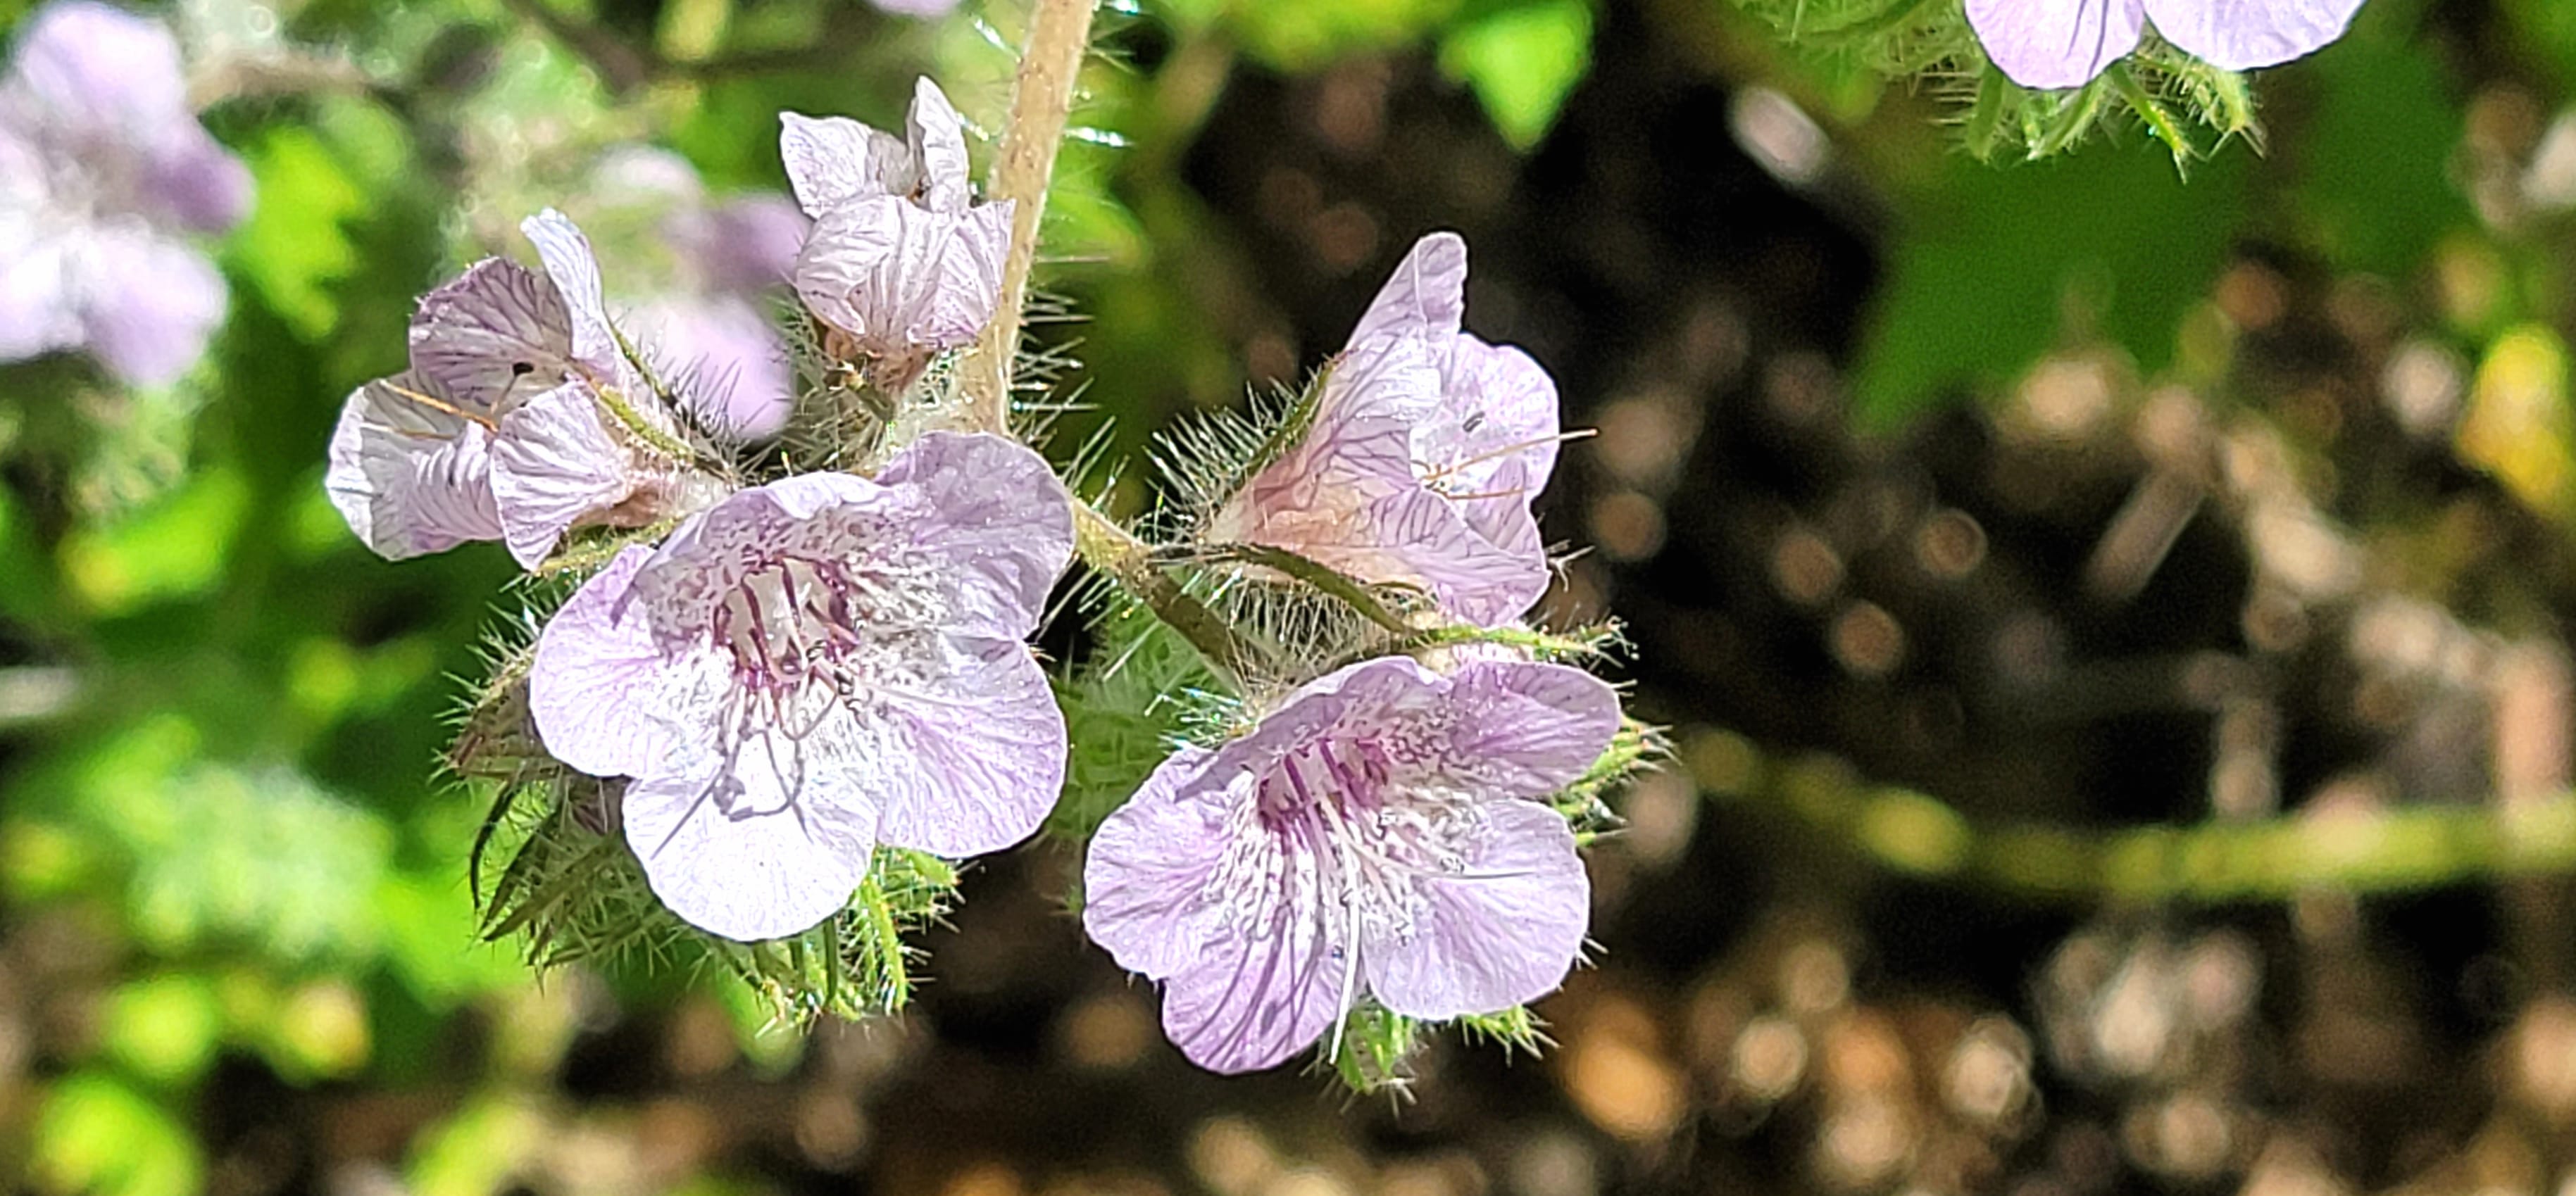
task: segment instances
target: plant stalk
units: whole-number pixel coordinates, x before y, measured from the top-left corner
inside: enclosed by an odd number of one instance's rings
[[[1006,435],[1012,370],[1022,326],[1022,315],[1053,168],[1065,132],[1080,66],[1087,50],[1096,0],[1036,0],[1028,37],[1021,56],[1010,116],[987,189],[987,198],[1014,202],[1011,236],[994,317],[965,357],[961,381],[971,427]]]

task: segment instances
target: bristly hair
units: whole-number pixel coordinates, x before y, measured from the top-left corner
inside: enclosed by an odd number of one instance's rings
[[[1967,151],[1981,159],[2050,157],[2080,145],[2093,137],[2141,127],[2166,146],[2180,169],[2234,136],[2261,141],[2251,99],[2242,75],[2205,64],[2149,34],[2137,49],[2079,88],[2059,92],[2022,89],[1992,68],[1960,5],[1904,0],[1735,0],[1740,7],[1771,25],[1802,57],[1840,69],[1859,69],[1906,86],[1923,85],[1949,105]]]
[[[1179,420],[1157,437],[1150,453],[1169,498],[1153,534],[1172,542],[1184,541],[1256,475],[1296,446],[1311,427],[1321,403],[1332,366],[1328,364],[1311,375],[1305,385],[1252,392],[1243,411],[1219,410]]]

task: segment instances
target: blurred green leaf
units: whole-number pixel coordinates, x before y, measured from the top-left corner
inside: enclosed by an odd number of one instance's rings
[[[1255,2],[1230,5],[1227,12],[1249,52],[1269,65],[1286,70],[1312,69],[1334,58],[1358,52],[1389,49],[1408,44],[1439,27],[1459,9],[1461,0],[1302,0],[1296,3]]]
[[[1882,287],[1873,303],[1856,371],[1857,407],[1863,421],[1883,427],[1962,392],[2001,384],[2060,342],[2099,337],[2121,347],[2150,372],[2170,360],[2182,313],[2204,298],[2222,266],[2244,208],[2248,170],[2243,155],[2225,155],[2205,163],[2185,184],[2161,148],[2099,145],[2022,168],[1995,171],[1960,157],[1944,165],[1936,186],[1910,197]]]
[[[168,1110],[105,1073],[91,1070],[74,1073],[54,1085],[36,1118],[33,1132],[34,1178],[47,1191],[93,1193],[99,1196],[191,1196],[203,1181],[203,1164],[193,1138]]]
[[[294,126],[275,126],[247,154],[257,185],[257,207],[235,239],[229,259],[298,335],[318,341],[336,326],[340,309],[330,286],[358,268],[358,256],[341,224],[368,209],[368,195],[314,133]]]
[[[94,610],[110,616],[125,613],[149,602],[200,594],[221,578],[249,501],[249,487],[237,471],[220,467],[200,472],[179,489],[131,517],[112,525],[82,527],[64,541],[61,551],[64,578]]]
[[[1594,18],[1588,0],[1537,0],[1484,14],[1449,30],[1440,41],[1439,60],[1444,72],[1467,83],[1505,139],[1517,149],[1527,150],[1545,136],[1570,92],[1589,70]]]
[[[143,1077],[165,1085],[196,1079],[212,1061],[222,1028],[221,1010],[212,985],[204,976],[174,971],[124,984],[107,999],[101,1033],[108,1055]]]
[[[2464,120],[2460,104],[2433,54],[2424,48],[2368,39],[2351,39],[2317,56],[2300,77],[2317,89],[2306,125],[2284,155],[2297,174],[2285,196],[2308,226],[2303,232],[2338,266],[2397,278],[2417,268],[2435,242],[2451,229],[2472,223],[2474,215],[2452,176],[2451,152],[2461,141]]]

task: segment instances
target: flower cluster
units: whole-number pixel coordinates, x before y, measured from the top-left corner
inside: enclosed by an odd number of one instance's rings
[[[1085,929],[1124,966],[1163,983],[1165,1031],[1193,1062],[1224,1073],[1271,1067],[1315,1043],[1366,1002],[1406,1018],[1436,1021],[1503,1011],[1553,991],[1576,961],[1588,926],[1589,888],[1567,817],[1544,802],[1593,768],[1623,726],[1617,693],[1584,671],[1490,649],[1445,655],[1442,668],[1401,653],[1370,658],[1300,684],[1239,738],[1173,754],[1100,826],[1087,859]],[[1463,332],[1466,246],[1454,233],[1426,236],[1399,265],[1320,382],[1300,436],[1266,461],[1195,532],[1203,547],[1248,543],[1290,554],[1364,585],[1410,586],[1430,596],[1437,619],[1477,629],[1516,621],[1546,589],[1550,565],[1530,504],[1552,470],[1560,437],[1555,384],[1526,353]]]
[[[979,203],[969,188],[964,121],[936,86],[921,82],[900,138],[847,119],[782,114],[781,150],[802,212],[757,214],[777,248],[727,281],[718,250],[730,212],[700,203],[684,164],[649,154],[620,159],[627,192],[677,197],[660,229],[712,295],[786,276],[812,329],[819,404],[856,385],[935,416],[863,425],[803,420],[788,451],[761,451],[746,425],[786,419],[717,386],[744,381],[662,314],[612,316],[590,241],[551,209],[523,224],[542,269],[490,258],[423,298],[412,325],[409,369],[351,394],[332,447],[328,491],[361,540],[391,559],[497,538],[531,572],[586,574],[468,717],[461,769],[504,783],[548,795],[550,820],[527,832],[501,882],[533,919],[599,878],[578,861],[617,860],[651,900],[769,985],[892,992],[863,1008],[899,1005],[901,984],[848,962],[849,936],[899,960],[889,884],[953,885],[953,860],[1011,848],[1048,823],[1075,767],[1065,703],[1028,646],[1076,549],[1077,504],[1046,460],[1025,444],[962,415],[961,370],[932,367],[984,334],[1014,245],[1011,203]],[[1085,868],[1084,928],[1122,964],[1164,985],[1165,1027],[1186,1056],[1219,1072],[1271,1067],[1327,1038],[1338,1052],[1349,1018],[1380,1026],[1505,1014],[1562,984],[1584,944],[1591,900],[1577,837],[1606,754],[1630,731],[1609,684],[1540,653],[1549,637],[1520,623],[1548,586],[1551,563],[1532,510],[1561,441],[1555,383],[1529,355],[1464,332],[1465,243],[1443,232],[1415,245],[1318,382],[1173,544],[1145,544],[1095,511],[1080,520],[1101,578],[1190,645],[1226,716],[1149,744],[1099,817]],[[1368,610],[1366,638],[1273,643],[1221,600],[1239,582]],[[796,471],[812,435],[819,460],[872,463],[866,471]],[[1125,652],[1104,619],[1100,660]],[[781,952],[730,947],[786,939]]]
[[[2062,88],[2083,85],[2138,46],[2149,20],[2162,38],[2186,52],[2224,70],[2242,70],[2279,64],[2311,53],[2341,37],[2363,0],[1966,0],[1967,18],[1991,60],[2008,78],[2028,88]]]
[[[198,359],[227,305],[226,283],[187,237],[229,230],[247,214],[254,190],[248,169],[209,135],[189,107],[178,44],[161,24],[91,0],[55,0],[25,20],[6,77],[0,79],[0,362],[84,347],[129,384],[156,385],[173,381]]]
[[[600,527],[613,554],[543,626],[524,664],[524,711],[547,757],[615,786],[614,817],[656,898],[683,921],[719,938],[748,942],[800,934],[846,907],[884,844],[953,858],[1000,850],[1032,835],[1054,802],[1066,760],[1064,721],[1026,641],[1072,551],[1070,496],[1038,454],[996,434],[929,433],[894,449],[874,475],[804,472],[750,484],[726,450],[744,421],[718,424],[743,398],[663,313],[612,319],[592,245],[570,221],[551,209],[523,223],[543,270],[489,258],[423,298],[411,326],[409,370],[362,386],[350,396],[332,444],[327,489],[354,532],[380,555],[397,559],[498,538],[527,569],[580,568],[583,558],[559,552],[569,535]],[[910,220],[842,192],[821,203],[816,178],[903,178],[862,125],[790,119],[786,145],[809,205],[830,218],[809,235],[796,214],[684,204],[662,227],[714,291],[785,281],[791,262],[831,257],[843,239],[884,231],[852,210]],[[843,293],[822,317],[868,334],[872,351],[918,363],[978,332],[999,284],[972,273],[904,279],[902,289]],[[934,141],[935,205],[967,211],[960,123],[927,83],[924,99],[948,117]],[[741,252],[743,221],[789,245],[767,254]],[[977,319],[922,327],[913,305]],[[806,136],[808,123],[859,131],[838,142]],[[907,206],[924,184],[896,182]]]

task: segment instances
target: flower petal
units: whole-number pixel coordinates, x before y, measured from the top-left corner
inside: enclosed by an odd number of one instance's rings
[[[2076,87],[2088,82],[2137,45],[2143,25],[2144,0],[1966,0],[1967,18],[1990,59],[2008,78],[2025,87],[2044,89]]]
[[[1597,761],[1620,727],[1621,715],[1617,691],[1595,676],[1570,666],[1516,661],[1475,661],[1461,667],[1450,680],[1454,714],[1441,772],[1503,797],[1543,797],[1576,780]]]
[[[92,353],[129,384],[149,386],[172,383],[203,355],[207,340],[226,312],[228,293],[223,278],[200,252],[139,226],[120,225],[92,230],[66,258],[68,284],[78,303],[86,342]]]
[[[2363,0],[2146,0],[2146,11],[2161,36],[2187,52],[2225,70],[2244,70],[2279,64],[2312,53],[2342,36]]]
[[[233,227],[249,212],[255,189],[248,167],[215,140],[192,118],[166,124],[149,151],[149,158],[138,184],[143,202],[192,231],[217,234]]]
[[[744,942],[781,937],[807,930],[845,907],[872,862],[878,811],[824,778],[849,769],[861,738],[844,716],[797,738],[776,729],[747,736],[729,758],[703,749],[680,754],[674,770],[637,780],[628,790],[623,805],[625,834],[658,898],[682,919],[710,933]]]
[[[880,485],[912,488],[926,500],[927,516],[911,533],[911,542],[949,575],[948,594],[954,604],[945,624],[960,632],[1018,641],[1036,629],[1051,590],[1070,562],[1073,540],[1071,498],[1045,459],[1026,447],[996,435],[931,432],[904,449],[877,477]]]
[[[794,375],[784,340],[756,307],[741,298],[676,296],[643,307],[629,319],[641,343],[650,344],[657,370],[700,424],[738,443],[768,439],[784,428],[794,403]]]
[[[1363,556],[1353,553],[1354,568],[1377,568],[1379,576],[1355,573],[1371,580],[1418,585],[1430,593],[1440,606],[1461,620],[1486,627],[1520,617],[1544,594],[1549,581],[1548,561],[1538,542],[1534,520],[1527,523],[1526,532],[1498,541],[1487,537],[1468,517],[1468,506],[1425,487],[1390,496],[1373,504],[1366,518],[1373,531],[1372,550],[1382,560],[1400,563],[1402,570],[1359,564]],[[1332,564],[1333,550],[1316,559]],[[1524,507],[1519,518],[1530,519]]]
[[[478,261],[457,278],[424,295],[408,331],[413,367],[461,405],[487,415],[559,384],[570,367],[570,318],[552,282],[514,262],[495,258]]]
[[[1468,254],[1464,240],[1457,233],[1442,231],[1422,237],[1399,264],[1356,325],[1347,343],[1354,347],[1383,336],[1398,335],[1443,340],[1459,331],[1463,317]]]
[[[71,247],[63,237],[38,235],[32,220],[18,219],[0,209],[0,361],[20,360],[79,344],[82,336],[81,321],[71,293],[68,270]],[[16,166],[7,154],[6,134],[0,134],[0,172]]]
[[[467,541],[497,539],[503,534],[489,483],[491,434],[485,426],[462,417],[426,392],[427,380],[408,374],[366,383],[348,398],[330,444],[326,489],[332,502],[360,539],[381,556],[397,560],[444,550]]]
[[[626,456],[605,426],[598,398],[586,383],[575,381],[547,390],[503,416],[493,441],[491,488],[510,553],[524,568],[533,569],[543,562],[568,530],[624,500],[635,489]]]
[[[1550,374],[1525,352],[1514,346],[1497,346],[1462,333],[1456,339],[1443,387],[1443,412],[1417,429],[1414,446],[1418,459],[1439,476],[1443,488],[1455,494],[1491,493],[1503,486],[1506,473],[1531,489],[1520,497],[1524,507],[1546,483],[1556,461],[1560,433],[1559,394]]]
[[[1100,824],[1087,846],[1083,886],[1083,921],[1086,934],[1127,970],[1158,978],[1172,975],[1195,959],[1207,930],[1200,924],[1209,911],[1205,886],[1229,843],[1229,803],[1181,794],[1204,778],[1216,756],[1205,748],[1183,747],[1159,765],[1139,789]]]
[[[43,104],[52,119],[83,129],[119,133],[126,145],[147,144],[165,121],[194,120],[186,103],[184,74],[178,43],[162,23],[92,0],[57,0],[36,10],[22,24],[7,86]]]
[[[1317,1042],[1348,1006],[1344,969],[1327,942],[1323,924],[1312,915],[1312,894],[1290,892],[1268,905],[1269,915],[1261,924],[1238,928],[1211,921],[1212,933],[1203,939],[1194,959],[1165,978],[1162,1019],[1166,1034],[1192,1062],[1212,1071],[1233,1075],[1274,1066]]]
[[[1532,801],[1487,802],[1468,815],[1476,820],[1460,848],[1464,868],[1455,874],[1434,873],[1417,882],[1423,905],[1413,936],[1402,941],[1369,942],[1362,954],[1371,992],[1391,1011],[1433,1021],[1496,1011],[1537,999],[1559,986],[1579,955],[1590,915],[1590,890],[1573,835],[1562,815]]]
[[[974,856],[1014,846],[1036,832],[1060,795],[1067,753],[1066,725],[1044,674],[1025,645],[1015,640],[964,639],[947,644],[941,674],[923,683],[889,686],[867,717],[881,724],[883,754],[870,769],[870,778],[881,785],[881,841],[949,857]]]
[[[593,371],[596,378],[605,379],[620,376],[623,359],[606,309],[598,263],[590,242],[572,221],[550,207],[521,222],[522,233],[535,245],[569,320],[570,357]]]
[[[958,347],[971,341],[991,319],[998,297],[1002,256],[1007,251],[1009,206],[986,205],[958,213],[935,213],[903,199],[886,197],[846,203],[821,216],[796,265],[795,288],[818,316],[858,338],[870,352],[885,356]]]
[[[926,76],[917,79],[914,98],[907,114],[908,149],[918,172],[917,186],[921,204],[934,211],[948,213],[963,211],[969,204],[968,156],[963,129],[963,118],[933,80]]]
[[[665,757],[666,730],[650,716],[650,702],[666,662],[652,635],[642,604],[627,600],[635,575],[654,555],[650,548],[629,546],[575,592],[540,632],[529,674],[529,704],[535,726],[549,754],[573,768],[595,776],[637,776],[655,768]]]
[[[841,205],[890,194],[881,176],[893,169],[899,174],[909,150],[901,140],[847,117],[810,117],[796,112],[781,112],[781,153],[793,192],[806,215],[818,219]]]
[[[667,232],[709,290],[748,296],[787,284],[792,275],[795,259],[811,227],[796,205],[773,195],[753,195],[731,199],[704,210],[683,213],[669,221]]]

